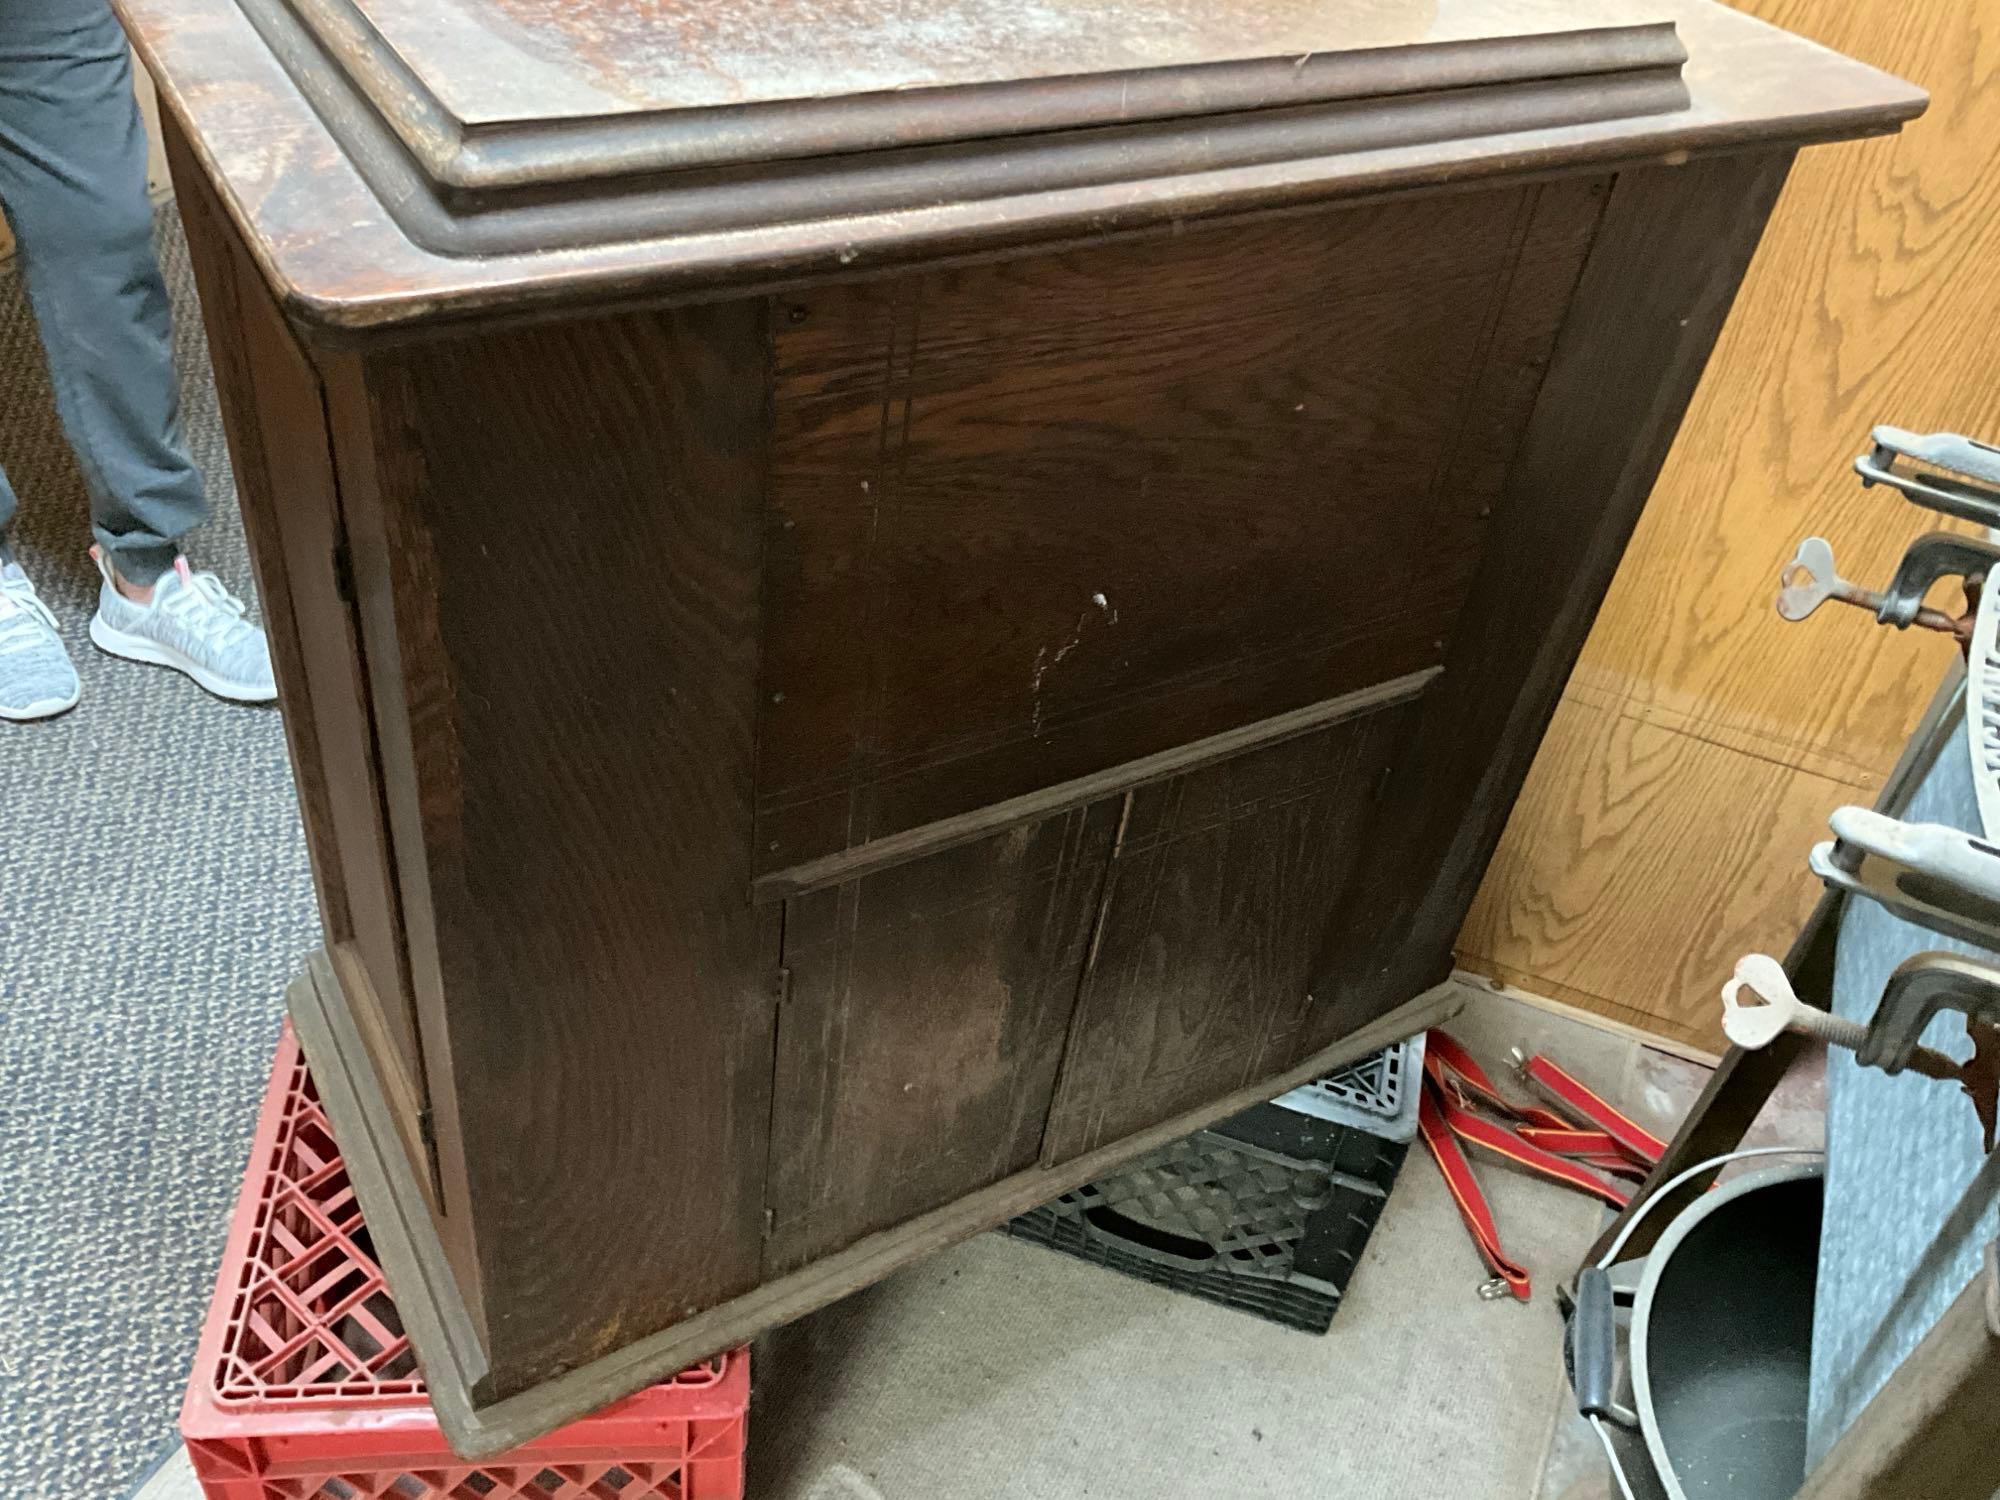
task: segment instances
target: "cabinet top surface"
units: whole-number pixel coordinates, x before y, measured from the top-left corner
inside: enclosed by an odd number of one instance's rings
[[[935,88],[1001,88],[1034,80],[1156,69],[1188,69],[1249,60],[1554,35],[1643,26],[1663,19],[1640,0],[1119,0],[749,0],[724,5],[687,0],[293,0],[294,11],[327,35],[344,8],[388,50],[455,120],[468,125],[829,99],[861,94]],[[1187,92],[1182,106],[1199,104],[1198,92]]]
[[[1925,96],[1905,83],[1707,0],[939,0],[621,0],[113,0],[186,143],[177,168],[206,176],[266,278],[301,320],[347,331],[550,304],[747,290],[1390,191],[1880,133],[1921,112]]]

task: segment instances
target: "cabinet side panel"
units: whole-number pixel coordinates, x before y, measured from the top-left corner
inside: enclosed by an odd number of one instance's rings
[[[284,724],[324,928],[330,942],[348,937],[352,929],[318,733],[314,722],[290,585],[268,501],[274,491],[273,456],[267,451],[253,396],[255,381],[247,348],[242,314],[244,257],[200,167],[193,162],[175,120],[164,117],[161,128],[176,190],[176,202],[188,242],[233,472],[283,709]]]
[[[1445,654],[1445,674],[1425,702],[1394,765],[1368,839],[1375,855],[1345,893],[1317,967],[1316,1037],[1336,1037],[1446,976],[1451,945],[1746,268],[1791,160],[1787,151],[1626,170],[1616,181],[1493,521],[1490,540]],[[1400,941],[1388,955],[1348,934],[1398,933]]]
[[[329,946],[335,951],[349,1001],[419,1181],[434,1198],[436,1189],[420,1122],[427,1105],[424,1062],[409,985],[400,906],[390,853],[358,631],[339,579],[342,526],[320,381],[212,198],[200,171],[178,172],[180,206],[194,257],[243,514],[278,675],[288,736]],[[172,138],[173,158],[185,162],[180,140]]]
[[[766,344],[761,302],[484,332],[364,355],[358,373],[371,539],[359,587],[383,568],[389,597],[376,599],[370,630],[394,637],[400,744],[384,735],[392,776],[402,778],[423,910],[410,918],[448,1038],[452,1108],[439,1110],[442,1149],[462,1157],[491,1375],[480,1399],[502,1398],[753,1287],[760,1273],[778,908],[754,909],[748,898]]]

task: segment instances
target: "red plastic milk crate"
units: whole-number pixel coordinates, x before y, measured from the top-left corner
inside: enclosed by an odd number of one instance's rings
[[[290,1026],[281,1039],[181,1417],[180,1431],[207,1500],[738,1500],[742,1493],[750,1360],[745,1348],[711,1360],[494,1460],[472,1464],[451,1454],[432,1413],[411,1349],[386,1288],[346,1172]]]

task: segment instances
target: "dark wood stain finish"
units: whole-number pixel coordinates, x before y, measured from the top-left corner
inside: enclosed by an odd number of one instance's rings
[[[1032,1166],[761,1284],[757,1289],[634,1342],[520,1395],[487,1402],[476,1398],[485,1363],[438,1240],[419,1203],[380,1096],[353,1086],[367,1077],[365,1057],[323,956],[315,954],[286,995],[303,1044],[328,1078],[321,1091],[362,1200],[378,1205],[368,1216],[371,1234],[406,1317],[441,1424],[458,1452],[472,1457],[503,1453],[717,1350],[732,1347],[866,1287],[924,1254],[953,1244],[1099,1177],[1125,1160],[1213,1124],[1279,1092],[1373,1053],[1391,1042],[1450,1020],[1474,992],[1454,981],[1410,999],[1380,1020],[1281,1072],[1105,1148],[1050,1168]]]
[[[1413,708],[1403,706],[1360,718],[1129,794],[1121,818],[1058,1097],[1050,1116],[1041,1160],[1051,1165],[1097,1148],[1296,1062],[1314,958],[1326,913],[1364,848],[1360,835],[1381,774],[1396,751]],[[1359,935],[1354,940],[1372,952],[1378,942]]]
[[[1689,398],[1790,165],[1789,153],[1769,153],[1622,173],[1613,191],[1492,525],[1495,543],[1483,557],[1465,610],[1470,627],[1454,634],[1438,689],[1428,695],[1404,753],[1396,759],[1368,839],[1373,855],[1336,913],[1317,968],[1316,989],[1326,1001],[1315,1034],[1330,1038],[1380,1012],[1390,994],[1413,992],[1441,979],[1449,969],[1451,946]],[[1398,933],[1396,949],[1380,956],[1342,942],[1347,932]]]
[[[263,412],[318,404],[317,388],[279,385],[260,391],[249,347],[261,284],[233,242],[211,186],[191,160],[184,135],[170,116],[162,119],[165,152],[176,180],[178,207],[191,256],[235,483],[278,684],[289,709],[283,718],[324,928],[331,941],[352,937],[347,874],[341,863],[327,778],[334,770],[321,750],[318,724],[310,706],[301,626],[297,618],[275,510],[277,486],[288,476],[283,452],[273,453],[266,441]]]
[[[1035,1164],[1118,814],[1117,803],[1097,803],[791,900],[786,906],[784,960],[789,982],[780,1028],[774,1099],[769,1197],[774,1239],[765,1274],[781,1273]]]
[[[741,101],[708,100],[656,17],[555,0],[444,0],[449,25],[392,51],[355,18],[406,14],[377,0],[118,0],[161,84],[280,681],[329,946],[291,998],[449,1434],[469,1454],[508,1446],[1443,1012],[1452,938],[1798,141],[1893,128],[1922,105],[1915,90],[1698,0],[1303,4],[1239,19],[1190,13],[1158,70],[1118,62],[1162,42],[1093,16],[1083,50],[1041,37],[958,57],[911,55],[911,87],[843,94],[837,45],[744,53]],[[1244,22],[1325,45],[1223,58]],[[979,33],[1012,15],[988,0],[953,0],[943,20]],[[497,4],[551,45],[523,53]]]
[[[1275,44],[1262,7],[1227,7],[1166,69],[1016,81],[977,100],[947,86],[842,96],[816,46],[782,48],[791,99],[751,129],[732,107],[634,109],[622,84],[577,115],[575,93],[536,100],[531,75],[550,70],[487,0],[398,9],[455,12],[418,42],[495,34],[501,52],[457,56],[453,71],[494,89],[505,114],[474,129],[430,101],[391,43],[342,22],[343,0],[115,0],[166,106],[196,119],[201,167],[223,186],[251,251],[286,305],[327,331],[362,331],[672,295],[747,293],[1144,230],[1174,234],[1202,220],[1312,207],[1327,200],[1882,133],[1923,111],[1922,91],[1707,0],[1630,0],[1588,9],[1554,0],[1476,0],[1463,6],[1396,0],[1291,9],[1322,37],[1237,64],[1253,28]],[[585,67],[687,66],[684,23],[742,25],[741,9],[560,3],[556,34],[573,28],[583,51],[614,12],[651,35],[638,50],[598,51]],[[1066,117],[1049,88],[1077,84],[1087,107]],[[985,24],[1007,27],[1005,2],[985,6]],[[1099,24],[1143,28],[1132,7]],[[999,49],[974,40],[974,67]]]
[[[410,910],[436,955],[435,1002],[450,1038],[455,1132],[473,1143],[463,1162],[496,1396],[502,1396],[756,1284],[762,1249],[763,1170],[772,1044],[775,917],[748,904],[749,800],[764,392],[762,306],[740,303],[461,338],[383,354],[347,371],[340,399],[366,400],[373,487],[356,491],[385,535],[356,556],[366,622],[420,648],[401,675],[408,740],[385,750],[389,773],[412,788],[417,829],[397,842],[422,868],[426,910]]]
[[[383,801],[357,626],[332,559],[345,548],[320,383],[253,267],[224,238],[216,207],[197,176],[181,205],[198,273],[245,526],[258,564],[258,584],[281,686],[294,709],[285,718],[328,940],[353,973],[359,1023],[410,1150],[420,1162],[427,1156],[421,1119],[428,1107],[424,1061],[411,991],[400,905],[382,814]],[[168,144],[173,161],[185,162],[185,142],[170,130]],[[435,1175],[425,1170],[418,1177],[435,1202]]]
[[[1103,248],[785,299],[778,327],[758,805],[759,873],[769,874],[1016,795],[1434,665],[1457,616],[1505,465],[1546,353],[1596,218],[1602,183],[1574,182],[1428,199],[1151,245]]]

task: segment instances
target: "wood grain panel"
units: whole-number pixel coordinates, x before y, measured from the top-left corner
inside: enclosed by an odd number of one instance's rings
[[[1382,771],[1414,714],[1414,705],[1399,705],[1137,790],[1126,796],[1059,1092],[1049,1118],[1042,1163],[1050,1166],[1186,1111],[1199,1101],[1278,1071],[1300,1057],[1310,978],[1327,913],[1363,851],[1360,836]]]
[[[1453,195],[819,292],[787,302],[779,320],[758,774],[760,868],[779,870],[1434,665],[1466,591],[1489,514],[1602,203],[1602,181],[1579,177],[1542,186]]]
[[[1462,946],[1483,956],[1488,973],[1617,1018],[1697,1046],[1710,1046],[1719,985],[1740,954],[1797,928],[1814,905],[1818,883],[1795,878],[1812,843],[1825,836],[1825,810],[1859,794],[1822,776],[1572,699],[1560,705],[1488,876],[1489,884],[1510,891],[1509,902],[1477,904],[1462,931]],[[1631,975],[1647,976],[1649,992],[1671,1003],[1643,1012],[1626,999]],[[1562,986],[1548,985],[1549,968],[1560,967]],[[1537,830],[1532,843],[1520,835],[1523,825]]]
[[[294,609],[300,620],[301,652],[323,761],[355,949],[382,1008],[371,1024],[390,1049],[386,1061],[399,1073],[400,1097],[423,1105],[423,1063],[408,975],[399,898],[393,872],[358,630],[351,605],[342,595],[337,566],[328,565],[346,546],[319,382],[259,282],[247,281],[248,295],[239,302],[240,326],[259,398],[256,413],[269,451],[282,457],[276,494],[246,498],[245,512],[284,505],[284,524],[267,523],[280,545]]]
[[[351,606],[339,594],[331,561],[341,544],[342,525],[320,381],[247,258],[224,235],[212,195],[200,173],[184,167],[183,221],[195,250],[212,355],[226,375],[218,383],[242,513],[255,560],[328,945],[361,971],[353,985],[360,1025],[419,1182],[435,1198],[438,1183],[423,1136],[428,1086],[412,996],[358,633]],[[173,157],[185,161],[185,143],[173,136]]]
[[[291,583],[274,523],[275,467],[279,457],[268,451],[258,403],[251,398],[255,383],[245,331],[244,303],[265,295],[230,234],[222,209],[192,159],[185,137],[170,127],[166,148],[185,184],[178,207],[190,248],[228,448],[277,684],[285,706],[300,705],[282,716],[324,931],[337,942],[353,932],[318,727],[310,710],[309,681]]]
[[[768,1199],[774,1228],[765,1276],[776,1275],[1035,1164],[1121,806],[1114,798],[790,900],[786,908],[784,961],[790,977],[778,1038]]]
[[[2000,310],[2000,4],[1923,1],[1888,8],[1861,0],[1754,0],[1741,8],[1911,78],[1934,92],[1931,113],[1903,135],[1806,153],[1792,179],[1566,694],[1597,713],[1565,715],[1566,733],[1619,716],[1730,751],[1743,775],[1726,784],[1710,780],[1719,761],[1697,751],[1629,763],[1650,778],[1645,788],[1607,789],[1600,801],[1628,808],[1620,828],[1602,829],[1593,864],[1662,870],[1671,852],[1700,860],[1685,838],[1703,796],[1724,795],[1743,827],[1788,818],[1808,784],[1822,788],[1821,818],[1840,802],[1869,803],[1945,666],[1947,649],[1935,636],[1878,628],[1866,614],[1830,605],[1804,624],[1785,625],[1771,610],[1777,570],[1805,534],[1828,536],[1847,576],[1879,585],[1907,541],[1939,520],[1884,490],[1862,491],[1848,466],[1873,422],[2000,434],[2000,386],[1989,348]],[[1668,904],[1628,886],[1622,901],[1564,868],[1574,851],[1561,801],[1543,801],[1545,823],[1518,812],[1461,940],[1461,962],[1536,990],[1600,1004],[1711,1048],[1720,1042],[1712,992],[1723,971],[1694,984],[1682,968],[1660,969],[1650,931],[1685,933],[1703,916],[1701,880],[1675,876]],[[1813,889],[1800,846],[1776,846],[1735,859],[1729,873],[1752,893],[1799,887],[1731,930],[1746,946],[1781,951]],[[1763,776],[1758,764],[1808,771],[1817,782]],[[1552,738],[1550,760],[1578,767],[1577,750]],[[1630,963],[1608,958],[1629,938]]]
[[[1449,967],[1449,948],[1464,920],[1609,582],[1712,349],[1790,162],[1780,153],[1629,170],[1617,177],[1495,518],[1494,537],[1447,650],[1444,677],[1420,702],[1415,726],[1393,763],[1368,835],[1372,855],[1336,908],[1315,986],[1322,1001],[1308,1020],[1322,1038],[1361,1024],[1402,995],[1435,982]],[[1350,941],[1350,935],[1395,933],[1399,943],[1387,952]]]
[[[763,305],[751,302],[540,327],[375,353],[343,380],[343,496],[362,513],[355,574],[370,657],[404,664],[375,681],[398,705],[408,741],[384,737],[385,772],[402,783],[421,826],[395,845],[422,873],[404,884],[413,949],[434,955],[435,974],[420,975],[419,1005],[440,1009],[450,1046],[455,1135],[479,1143],[462,1164],[474,1220],[492,1396],[505,1396],[754,1286],[759,1279],[776,962],[776,908],[760,915],[747,901],[765,358]]]

